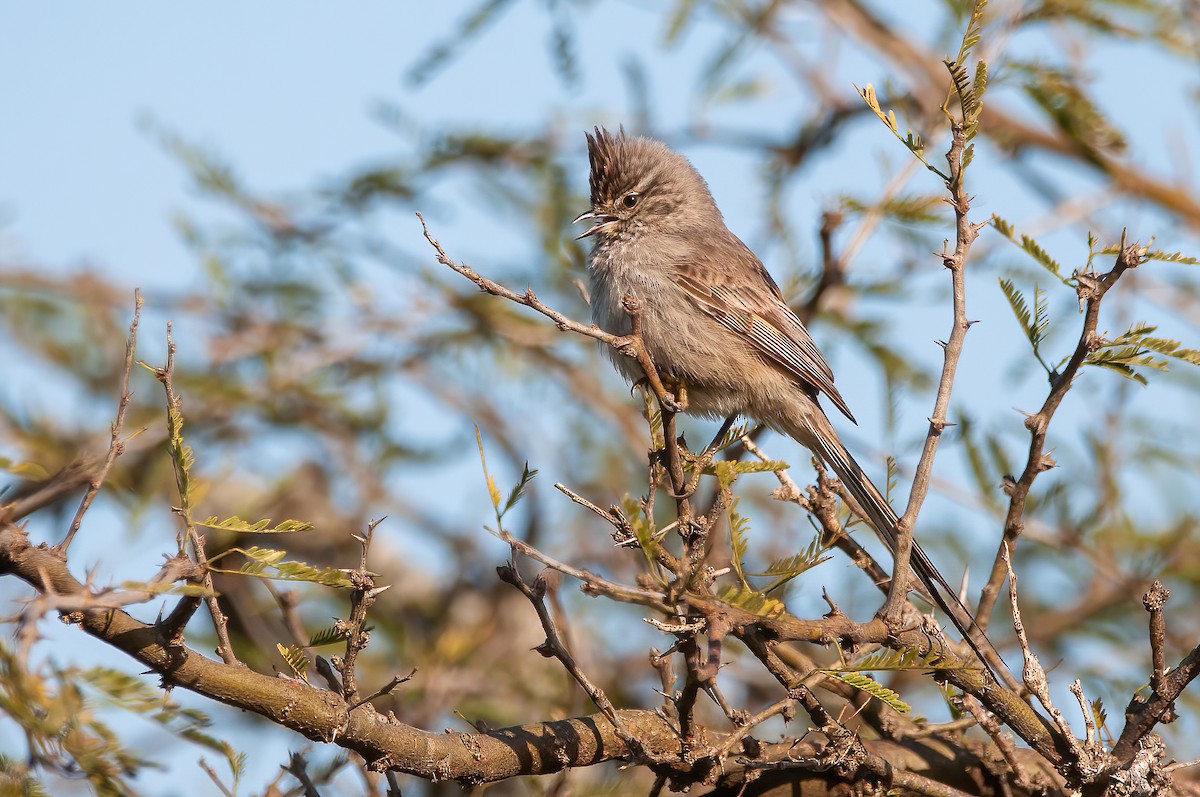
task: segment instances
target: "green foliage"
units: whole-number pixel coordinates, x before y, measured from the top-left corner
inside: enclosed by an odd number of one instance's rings
[[[953,94],[958,97],[966,139],[970,141],[977,135],[979,119],[983,108],[982,100],[986,91],[988,79],[987,64],[981,60],[977,61],[974,81],[970,76],[966,64],[972,52],[981,38],[987,0],[977,0],[974,4],[956,56],[943,62],[950,73]],[[962,168],[969,166],[974,154],[973,144],[964,151]],[[950,96],[943,105],[943,112],[949,116]]]
[[[1120,153],[1126,148],[1126,142],[1122,133],[1108,121],[1107,117],[1090,96],[1079,75],[1069,71],[1034,62],[1013,62],[1008,65],[1011,70],[1023,72],[1026,78],[1024,85],[1026,93],[1067,136],[1086,151],[1097,153],[1105,152]]]
[[[1061,266],[1031,237],[1027,235],[1022,235],[1018,238],[1012,225],[994,213],[992,217],[992,226],[1005,237],[1019,246],[1039,264],[1065,285],[1072,286],[1071,280],[1063,275]]]
[[[8,458],[0,457],[0,469],[4,470],[16,476],[22,477],[31,481],[41,481],[47,479],[50,475],[43,466],[33,462],[25,461],[14,461]]]
[[[865,103],[888,128],[928,170],[939,176],[944,181],[949,180],[949,176],[929,162],[926,158],[924,152],[924,145],[919,135],[908,129],[901,135],[896,119],[895,111],[889,109],[885,112],[882,108],[878,99],[873,85],[867,84],[864,88],[855,87]]]
[[[731,486],[738,476],[746,474],[772,472],[787,470],[790,466],[786,462],[779,460],[714,460],[705,467],[703,473],[716,476],[719,484],[724,487]]]
[[[853,662],[847,663],[837,669],[837,671],[905,671],[916,670],[923,671],[964,669],[959,665],[944,659],[934,651],[923,655],[915,649],[898,650],[882,649]]]
[[[946,220],[946,205],[942,194],[923,194],[907,193],[886,197],[882,203],[872,203],[860,198],[844,194],[839,200],[839,205],[847,212],[857,214],[876,212],[900,224],[917,225],[937,225],[944,224]]]
[[[1011,280],[1000,278],[999,284],[1026,336],[1032,347],[1034,355],[1047,373],[1051,373],[1052,369],[1042,357],[1040,346],[1044,342],[1049,325],[1046,299],[1043,291],[1035,283],[1034,296],[1034,304],[1032,313],[1024,296],[1015,286]]]
[[[505,515],[518,503],[525,493],[530,483],[538,471],[530,468],[527,460],[524,464],[521,476],[508,494],[507,498],[503,497],[492,476],[488,470],[481,436],[478,426],[475,426],[475,433],[477,446],[488,492],[494,510],[497,523],[501,523]]]
[[[513,0],[483,0],[463,20],[452,34],[437,42],[419,58],[415,60],[406,77],[412,83],[418,86],[427,82],[439,71],[445,68],[455,55],[462,52],[465,45],[477,37],[500,17],[505,9],[513,4]]]
[[[153,723],[170,735],[218,752],[226,759],[236,780],[244,771],[245,756],[208,732],[212,723],[205,713],[177,705],[153,683],[103,666],[83,669],[68,667],[45,672],[27,667],[6,644],[0,641],[0,713],[20,729],[42,766],[69,778],[82,778],[96,795],[119,795],[135,793],[130,779],[155,763],[140,750],[123,745],[113,728],[101,717],[96,699]],[[34,775],[6,760],[0,763],[0,793],[36,795],[50,793]]]
[[[186,517],[193,507],[196,495],[190,472],[195,460],[194,451],[185,443],[182,433],[184,422],[183,414],[178,408],[169,406],[167,410],[168,432],[167,444],[176,479],[177,491],[181,507]]]
[[[1163,250],[1148,250],[1142,256],[1144,260],[1183,264],[1188,265],[1200,265],[1200,258],[1185,255],[1180,252],[1170,252]],[[1120,254],[1120,246],[1112,245],[1095,250],[1094,254],[1115,255]]]
[[[911,711],[911,706],[904,701],[897,692],[881,684],[865,673],[854,671],[820,670],[818,671],[850,685],[881,701],[896,711],[902,713],[907,713]]]
[[[346,631],[336,625],[324,628],[310,635],[308,647],[320,647],[340,642],[346,638]]]
[[[822,545],[819,538],[814,538],[803,552],[772,561],[765,570],[759,573],[747,573],[744,561],[749,551],[749,519],[737,512],[737,499],[733,501],[727,514],[730,531],[731,561],[734,583],[722,585],[717,592],[717,599],[764,617],[779,617],[786,613],[786,605],[770,594],[780,590],[793,579],[830,558],[827,554],[828,548]],[[751,577],[763,577],[772,579],[764,588],[756,586],[750,581]]]
[[[999,438],[992,433],[982,433],[982,438],[973,417],[961,413],[956,419],[967,460],[968,467],[978,495],[992,510],[999,510],[1001,505],[998,488],[1002,477],[1013,472],[1012,465]]]
[[[779,590],[793,579],[831,558],[828,546],[822,544],[820,537],[815,537],[803,551],[793,555],[773,560],[764,571],[749,575],[772,578],[771,582],[760,590],[764,593],[772,593]]]
[[[313,583],[325,586],[350,589],[354,586],[344,570],[331,567],[316,567],[302,562],[285,560],[288,551],[253,547],[247,548],[234,547],[220,553],[209,561],[210,568],[216,572],[229,573],[281,581],[293,581]],[[211,566],[214,562],[233,553],[239,553],[250,560],[237,570],[225,570]]]
[[[235,516],[220,520],[215,516],[209,516],[206,520],[198,522],[194,525],[220,530],[224,530],[242,533],[260,533],[269,534],[298,532],[311,530],[315,526],[311,523],[294,520],[286,520],[271,528],[270,518],[264,518],[252,523]]]
[[[172,583],[126,580],[121,583],[121,589],[128,591],[145,592],[155,595],[167,595],[201,597],[212,597],[213,593],[200,584]]]
[[[295,677],[308,683],[307,672],[310,663],[307,657],[301,649],[293,646],[287,646],[277,643],[276,648]]]
[[[228,743],[211,735],[208,729],[212,727],[212,721],[207,714],[196,709],[186,708],[174,703],[158,689],[142,680],[123,672],[105,667],[94,667],[79,673],[80,679],[102,694],[113,704],[155,723],[173,735],[222,754],[228,764],[235,784],[244,773],[247,756]]]
[[[1164,357],[1174,359],[1194,365],[1200,365],[1200,350],[1183,347],[1179,341],[1153,336],[1156,327],[1145,323],[1135,323],[1125,332],[1112,339],[1101,339],[1097,348],[1089,352],[1083,364],[1109,369],[1143,385],[1147,384],[1147,378],[1136,369],[1143,368],[1162,371],[1167,370],[1168,362]]]

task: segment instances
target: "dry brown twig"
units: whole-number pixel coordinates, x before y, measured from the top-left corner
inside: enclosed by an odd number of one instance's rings
[[[134,315],[129,327],[122,378],[122,383],[116,416],[110,430],[111,434],[108,451],[98,471],[89,479],[87,491],[82,499],[63,540],[55,547],[58,552],[65,556],[74,537],[80,528],[85,514],[100,490],[116,460],[124,452],[125,442],[121,436],[126,411],[131,399],[130,378],[135,359],[137,333],[143,302],[140,291],[134,290]]]
[[[1076,290],[1081,302],[1085,303],[1084,321],[1075,350],[1062,371],[1051,375],[1051,389],[1040,410],[1026,418],[1025,425],[1031,436],[1026,464],[1020,477],[1006,486],[1010,499],[1004,525],[1003,536],[987,583],[981,593],[977,614],[981,626],[985,631],[1008,570],[1005,560],[1014,550],[1024,526],[1025,505],[1035,478],[1056,464],[1045,451],[1046,438],[1052,418],[1071,387],[1086,358],[1099,343],[1097,330],[1102,299],[1128,269],[1135,268],[1143,262],[1147,251],[1146,247],[1136,243],[1127,245],[1123,234],[1118,255],[1111,270],[1104,274],[1076,273]]]
[[[173,508],[183,524],[178,540],[179,553],[185,553],[187,543],[191,544],[194,561],[203,570],[197,580],[203,585],[205,594],[204,600],[209,610],[218,642],[217,652],[227,664],[243,666],[233,649],[228,630],[228,620],[219,604],[211,573],[208,569],[204,535],[199,532],[191,516],[186,471],[187,463],[182,462],[186,455],[182,451],[171,457],[180,496],[180,506]],[[177,434],[183,422],[182,402],[174,387],[176,345],[173,337],[172,324],[167,321],[167,358],[164,366],[151,369],[165,391],[169,426],[174,426]],[[180,631],[194,609],[196,599],[185,597],[171,614],[171,623],[176,632]]]
[[[339,621],[339,626],[345,630],[345,654],[340,660],[335,657],[333,664],[341,676],[343,695],[351,710],[366,701],[360,701],[355,668],[358,655],[370,642],[370,633],[366,628],[367,612],[382,592],[388,589],[390,585],[377,587],[375,583],[376,574],[367,569],[367,561],[375,530],[385,518],[369,521],[365,534],[353,536],[360,544],[360,561],[358,567],[347,572],[352,584],[350,617],[345,621]]]
[[[546,637],[545,641],[535,649],[540,655],[557,659],[572,677],[585,691],[613,726],[617,734],[638,758],[645,756],[645,747],[620,718],[615,708],[604,692],[582,670],[565,644],[545,600],[548,585],[544,574],[539,574],[532,585],[526,582],[512,561],[496,569],[501,580],[517,588],[530,602],[537,614]]]

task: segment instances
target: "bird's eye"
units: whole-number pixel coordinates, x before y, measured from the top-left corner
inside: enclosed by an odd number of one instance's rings
[[[639,195],[635,192],[630,192],[623,197],[622,202],[625,208],[632,208],[638,203]]]

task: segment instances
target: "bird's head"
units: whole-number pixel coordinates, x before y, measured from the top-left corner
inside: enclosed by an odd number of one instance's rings
[[[688,160],[656,139],[628,136],[621,130],[616,136],[597,126],[593,133],[586,134],[589,152],[591,209],[577,217],[574,222],[589,221],[593,224],[579,238],[597,235],[604,237],[630,234],[641,227],[662,231],[675,231],[721,217],[706,183]]]

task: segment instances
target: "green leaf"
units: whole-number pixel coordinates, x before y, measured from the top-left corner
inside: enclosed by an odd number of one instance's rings
[[[336,626],[331,626],[322,629],[310,635],[308,647],[320,647],[340,642],[346,638],[346,632],[340,629]]]
[[[646,561],[647,571],[657,580],[659,584],[665,586],[666,582],[662,574],[660,565],[657,558],[659,546],[659,535],[652,518],[648,516],[643,510],[642,504],[627,494],[622,500],[622,508]]]
[[[189,514],[193,506],[194,492],[190,471],[195,459],[192,449],[185,443],[182,432],[184,424],[182,412],[176,407],[167,407],[168,435],[168,449],[176,479],[177,492],[183,509]]]
[[[103,667],[95,667],[77,672],[77,678],[102,694],[111,703],[157,724],[175,736],[203,746],[220,753],[226,760],[236,783],[245,770],[246,756],[233,748],[230,744],[207,733],[212,724],[210,717],[204,712],[193,708],[186,708],[172,701],[157,688],[150,685],[140,678],[121,671]]]
[[[805,549],[797,554],[772,561],[763,572],[750,574],[761,577],[773,577],[773,581],[760,592],[769,594],[777,591],[793,579],[831,558],[827,553],[829,546],[822,545],[820,537],[815,537]]]
[[[205,521],[195,523],[199,526],[221,530],[225,530],[242,533],[286,533],[306,531],[314,528],[314,524],[295,520],[285,520],[275,527],[271,527],[271,522],[268,517],[252,523],[235,516],[220,520],[215,516],[209,516]]]
[[[497,487],[494,479],[488,471],[486,463],[486,458],[482,442],[481,434],[478,426],[475,426],[475,433],[481,464],[485,478],[486,485],[489,497],[497,514],[498,521],[502,515],[500,511],[500,505],[502,498],[500,491]]]
[[[1023,295],[1010,280],[1001,277],[999,284],[1020,324],[1025,331],[1031,327],[1032,319],[1027,302]]]
[[[353,584],[348,576],[343,570],[331,567],[319,568],[301,562],[284,560],[288,552],[281,550],[269,549],[254,546],[247,548],[233,547],[219,554],[208,562],[213,571],[283,581],[296,581],[313,583],[338,588],[353,588]],[[251,560],[235,571],[227,570],[212,567],[212,563],[223,557],[236,552]]]
[[[727,487],[733,483],[737,476],[745,474],[780,471],[789,469],[789,464],[781,460],[719,460],[710,462],[702,472],[708,475],[715,475],[722,486]]]
[[[0,456],[0,469],[29,480],[32,481],[42,481],[48,479],[50,474],[44,467],[36,463],[29,461],[14,461]]]
[[[1167,252],[1163,250],[1150,250],[1143,255],[1144,259],[1165,262],[1179,263],[1189,265],[1200,265],[1200,258],[1190,256],[1186,256],[1179,252]]]
[[[1106,368],[1145,385],[1147,381],[1144,375],[1138,372],[1137,368],[1149,368],[1157,370],[1167,370],[1168,362],[1153,355],[1157,354],[1194,365],[1200,365],[1200,350],[1183,347],[1179,341],[1151,335],[1157,328],[1146,322],[1135,322],[1125,332],[1110,340],[1102,341],[1099,348],[1089,353],[1083,363]]]
[[[890,110],[885,112],[880,105],[872,84],[868,84],[862,88],[855,87],[866,104],[897,138],[903,142],[910,151],[927,169],[936,174],[944,180],[949,180],[949,176],[935,167],[927,161],[924,155],[924,146],[919,135],[908,128],[903,136],[899,132],[894,111]]]
[[[288,666],[292,671],[296,678],[308,682],[307,675],[307,670],[309,666],[309,660],[301,649],[294,647],[286,647],[278,642],[276,646],[279,652]]]
[[[149,582],[129,580],[121,582],[121,588],[128,591],[145,592],[157,595],[170,595],[200,597],[204,598],[211,597],[215,594],[200,584]]]
[[[1144,386],[1148,384],[1146,377],[1136,371],[1129,363],[1118,360],[1110,353],[1095,352],[1084,360],[1084,365],[1092,365],[1112,370],[1127,378]]]
[[[1027,235],[1017,236],[1012,225],[993,213],[992,220],[993,227],[1005,237],[1019,246],[1028,254],[1061,282],[1069,286],[1071,285],[1070,279],[1063,276],[1060,264],[1051,257],[1034,239]]]
[[[748,550],[748,543],[746,536],[749,530],[749,520],[737,512],[738,499],[736,497],[731,503],[728,513],[731,541],[731,565],[741,586],[748,586],[743,561]]]
[[[849,671],[845,672],[834,670],[820,670],[818,671],[844,682],[878,699],[900,713],[907,713],[911,711],[911,707],[900,698],[899,694],[879,683],[865,673]]]
[[[855,662],[846,664],[838,669],[844,671],[873,671],[946,670],[971,669],[943,658],[935,650],[924,656],[913,647],[899,651],[884,649],[866,656]]]
[[[537,469],[531,470],[527,460],[524,464],[522,475],[512,489],[505,503],[504,507],[500,511],[500,517],[504,516],[521,498],[525,493],[529,484],[538,473]]]
[[[781,601],[763,593],[746,584],[724,584],[716,593],[716,598],[725,603],[742,609],[758,616],[773,619],[786,615],[786,607]]]

